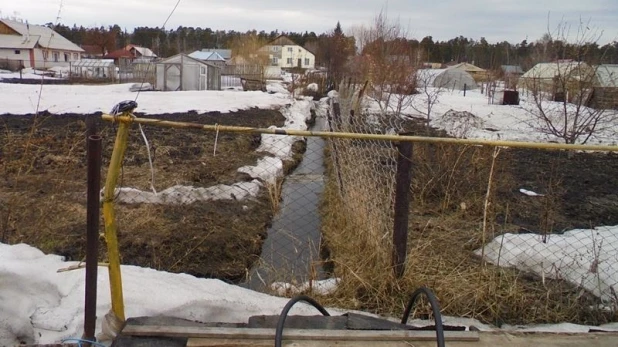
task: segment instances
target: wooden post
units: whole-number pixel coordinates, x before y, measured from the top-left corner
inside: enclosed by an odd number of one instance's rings
[[[407,248],[408,225],[410,198],[410,192],[412,160],[413,143],[409,142],[401,142],[397,145],[398,153],[395,194],[394,215],[393,243],[392,262],[395,276],[399,278],[404,274],[405,267]]]
[[[131,114],[123,114],[119,116],[120,120],[117,134],[108,170],[104,191],[103,212],[105,223],[105,239],[107,244],[109,265],[109,276],[112,306],[112,311],[119,320],[125,321],[121,274],[119,249],[117,235],[117,225],[114,207],[115,190],[120,172],[124,156],[127,146],[130,122],[122,120],[125,119],[131,119]]]

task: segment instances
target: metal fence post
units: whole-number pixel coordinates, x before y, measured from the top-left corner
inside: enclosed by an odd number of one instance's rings
[[[397,146],[398,151],[397,166],[395,194],[394,215],[393,244],[392,263],[396,277],[401,277],[405,271],[405,267],[407,248],[408,224],[410,199],[410,187],[412,175],[411,176],[413,143],[411,142],[400,142]]]
[[[86,259],[85,294],[84,325],[84,340],[95,341],[96,311],[97,296],[98,256],[98,244],[99,234],[100,212],[101,148],[102,139],[100,135],[95,135],[96,128],[92,122],[88,128],[87,153],[87,232]]]

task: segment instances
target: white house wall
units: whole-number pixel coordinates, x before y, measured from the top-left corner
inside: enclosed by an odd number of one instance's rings
[[[15,54],[16,49],[8,48],[0,48],[0,59],[4,60],[5,59],[13,60],[18,61],[23,61],[24,66],[26,67],[30,67],[29,49],[21,49],[19,50],[20,54]]]
[[[44,57],[44,49],[36,48],[34,52],[35,67],[38,68],[61,67],[68,67],[74,62],[80,60],[80,53],[71,51],[53,50],[49,50],[47,54],[47,61]],[[54,53],[58,53],[58,61],[54,61]],[[68,60],[65,61],[64,56],[65,52],[68,56]]]
[[[282,68],[294,68],[298,66],[298,59],[301,59],[301,63],[300,67],[307,69],[313,69],[315,66],[315,56],[310,52],[304,48],[300,46],[296,45],[288,45],[284,46],[275,46],[281,51],[276,53],[278,54],[273,54],[272,49],[270,51],[270,56],[271,62],[274,57],[278,58],[277,65]]]

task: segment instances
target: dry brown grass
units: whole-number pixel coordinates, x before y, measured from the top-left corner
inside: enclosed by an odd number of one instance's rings
[[[473,252],[483,244],[483,217],[485,212],[487,219],[486,238],[490,239],[502,233],[513,231],[508,222],[498,225],[495,220],[496,212],[508,214],[508,206],[493,198],[494,190],[487,195],[488,182],[493,187],[505,189],[512,182],[504,169],[509,156],[500,157],[492,164],[492,149],[478,147],[416,146],[414,180],[412,187],[413,196],[408,243],[408,254],[405,274],[400,278],[395,278],[391,264],[391,234],[383,235],[384,230],[392,230],[392,220],[375,218],[376,214],[385,214],[392,206],[375,204],[378,195],[357,164],[349,167],[341,166],[340,171],[352,170],[356,175],[355,181],[348,181],[347,187],[359,187],[347,195],[342,195],[336,179],[330,179],[327,184],[322,207],[323,234],[334,266],[334,276],[342,279],[339,289],[333,296],[321,298],[326,304],[397,316],[402,315],[409,293],[421,286],[432,288],[440,299],[444,314],[476,318],[482,321],[499,325],[504,324],[560,322],[600,323],[612,318],[591,309],[596,302],[592,296],[562,281],[540,281],[532,275],[483,263]],[[490,180],[491,166],[495,172]],[[485,201],[492,202],[485,208]],[[328,170],[333,173],[332,165]]]
[[[0,241],[11,244],[24,242],[39,248],[44,252],[63,255],[70,259],[82,260],[85,252],[86,208],[85,122],[77,115],[43,117],[34,124],[29,116],[8,116],[0,119],[0,186]],[[234,280],[241,279],[260,252],[265,233],[273,215],[265,189],[257,198],[241,201],[213,201],[180,206],[138,205],[117,205],[119,239],[123,263],[150,267],[163,270]],[[251,134],[241,135],[219,134],[216,155],[213,155],[215,134],[196,131],[181,131],[156,127],[143,127],[154,153],[155,185],[158,191],[179,183],[206,188],[219,183],[230,184],[247,178],[238,175],[236,169],[241,166],[254,164],[261,154],[255,152],[260,140]],[[129,146],[119,181],[122,186],[149,190],[150,173],[147,151],[135,126],[131,131]],[[237,114],[173,115],[174,119],[224,124],[242,121],[251,126],[266,126],[283,122],[283,117],[277,111],[249,110]],[[115,136],[114,126],[103,122],[101,130],[104,139],[102,173],[104,179]],[[105,243],[101,240],[100,260],[105,261]]]

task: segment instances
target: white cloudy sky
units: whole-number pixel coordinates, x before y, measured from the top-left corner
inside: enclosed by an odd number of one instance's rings
[[[368,24],[383,7],[387,6],[389,17],[398,18],[415,39],[430,35],[439,40],[449,39],[461,35],[477,39],[484,37],[491,42],[506,40],[515,43],[527,38],[531,41],[538,39],[548,28],[548,13],[552,29],[562,20],[576,25],[580,19],[591,22],[592,27],[603,32],[601,43],[618,40],[618,0],[438,0],[428,1],[406,0],[286,0],[181,0],[176,11],[167,24],[166,28],[175,28],[181,25],[217,29],[245,31],[251,29],[289,31],[312,31],[319,33],[330,30],[339,20],[345,30],[361,24]],[[86,26],[118,24],[130,30],[136,26],[161,26],[178,0],[0,0],[0,9],[2,17],[13,16],[16,11],[19,17],[35,24],[55,22],[61,2],[60,23],[68,25],[76,24]]]

